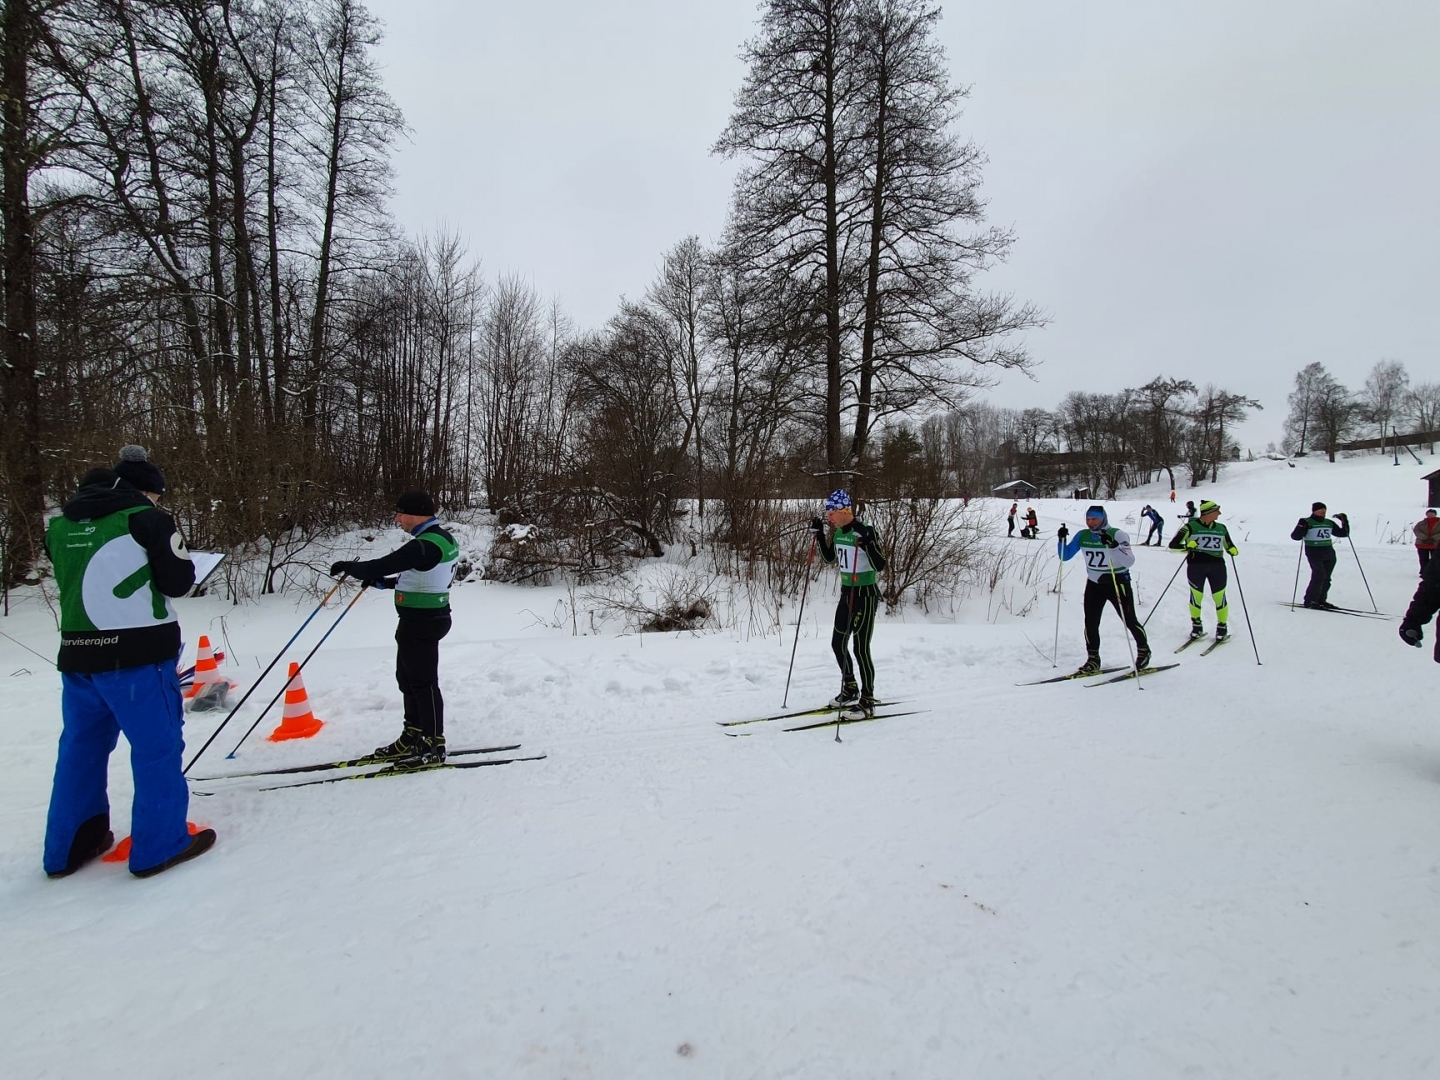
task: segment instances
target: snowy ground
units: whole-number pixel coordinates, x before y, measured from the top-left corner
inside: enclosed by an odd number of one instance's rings
[[[59,713],[58,677],[42,661],[0,638],[0,1075],[11,1077],[907,1078],[1427,1078],[1440,1074],[1440,729],[1433,704],[1440,668],[1396,639],[1396,623],[1288,609],[1298,552],[1287,533],[1315,497],[1351,514],[1368,581],[1383,612],[1402,612],[1417,579],[1413,548],[1387,542],[1423,513],[1420,468],[1371,459],[1249,463],[1184,498],[1217,497],[1241,547],[1240,571],[1263,665],[1256,666],[1232,578],[1235,643],[1138,685],[1015,687],[1050,674],[1056,598],[1045,591],[1023,619],[974,596],[953,619],[885,620],[875,635],[881,692],[927,712],[843,729],[791,733],[757,724],[728,739],[714,721],[778,711],[791,642],[773,635],[576,636],[536,621],[563,593],[475,583],[456,590],[456,630],[441,648],[452,747],[518,741],[544,762],[258,794],[253,781],[198,785],[190,817],[220,831],[213,853],[149,882],[99,863],[62,882],[46,881],[38,864]],[[302,744],[253,741],[226,763],[229,733],[195,773],[319,760],[364,751],[399,731],[388,595],[365,597],[305,672],[322,733]],[[182,603],[186,640],[225,624],[233,678],[251,678],[309,610],[306,601],[272,599],[236,610],[209,598]],[[826,639],[835,581],[823,576],[811,594],[790,702],[822,701],[836,688]],[[49,615],[32,596],[0,628],[49,655],[55,642]],[[1067,575],[1060,615],[1061,668],[1082,659],[1078,580]],[[1179,582],[1151,623],[1158,658],[1182,641],[1188,619]],[[1141,549],[1135,575],[1147,610],[1177,564],[1170,552]],[[1350,548],[1342,543],[1333,601],[1369,606]],[[123,746],[111,771],[117,831],[125,832],[130,787]],[[1046,535],[1083,508],[1059,500],[1036,502]],[[1106,662],[1125,659],[1117,620],[1105,624]],[[1133,516],[1155,489],[1111,503],[1115,519]],[[189,740],[196,748],[216,719],[193,718]]]

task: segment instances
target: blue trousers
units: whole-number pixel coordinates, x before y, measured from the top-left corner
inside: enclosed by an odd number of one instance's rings
[[[108,760],[122,731],[130,745],[134,793],[131,816],[132,845],[129,864],[132,870],[148,869],[174,856],[187,846],[188,786],[182,772],[184,710],[174,660],[162,663],[93,674],[62,673],[63,724],[47,822],[43,867],[49,873],[65,870],[78,828],[93,817],[110,814],[107,787]]]

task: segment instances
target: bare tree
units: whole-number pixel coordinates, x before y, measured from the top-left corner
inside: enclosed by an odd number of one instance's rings
[[[1416,433],[1433,433],[1440,429],[1440,383],[1420,383],[1412,386],[1403,399],[1403,415]],[[1429,442],[1430,454],[1435,454],[1433,437]]]
[[[1380,438],[1383,440],[1387,432],[1392,430],[1394,420],[1401,414],[1405,393],[1409,383],[1409,378],[1403,364],[1395,360],[1381,360],[1371,369],[1360,395],[1360,400],[1366,419],[1378,426]]]

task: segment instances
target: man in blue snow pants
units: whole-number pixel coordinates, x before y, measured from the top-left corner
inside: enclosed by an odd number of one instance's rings
[[[129,868],[138,877],[149,877],[202,853],[215,843],[214,830],[188,835],[188,787],[182,771],[183,707],[176,671],[181,632],[170,598],[184,596],[195,583],[194,565],[171,516],[153,505],[164,491],[164,477],[140,447],[126,446],[115,468],[91,470],[48,527],[45,539],[60,593],[61,641],[57,665],[61,673],[63,723],[46,829],[44,868],[49,877],[67,877],[113,844],[107,788],[108,760],[122,730],[130,745],[134,790]]]

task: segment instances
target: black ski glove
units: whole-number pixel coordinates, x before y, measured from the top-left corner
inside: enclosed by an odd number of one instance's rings
[[[1419,648],[1423,640],[1423,630],[1419,627],[1408,627],[1402,626],[1399,630],[1399,637],[1407,644]]]
[[[340,561],[332,564],[329,571],[329,575],[333,577],[348,576],[353,576],[353,568],[355,564],[351,561]]]
[[[1337,512],[1335,516],[1338,520],[1344,522],[1348,525],[1348,515],[1344,513]]]
[[[379,578],[361,582],[365,587],[379,589],[392,589],[396,587],[398,579],[394,578]]]
[[[1102,531],[1099,535],[1103,546],[1110,548],[1118,548],[1119,544],[1113,535]]]
[[[808,529],[811,533],[818,536],[824,532],[825,523],[821,517],[818,516],[813,518],[809,524]]]
[[[1057,532],[1057,536],[1062,543],[1066,541],[1069,535],[1069,531],[1066,525],[1062,523]]]

